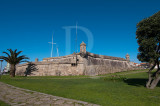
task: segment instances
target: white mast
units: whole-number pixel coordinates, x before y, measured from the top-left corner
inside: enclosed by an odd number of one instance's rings
[[[77,57],[78,49],[77,45],[78,47],[77,42],[77,21],[76,23],[76,42],[75,47],[76,45],[75,49],[76,48],[75,52],[76,56],[76,67],[77,65]]]
[[[52,44],[51,53],[51,58],[53,55],[53,45],[57,43],[54,43],[53,40],[53,33],[52,36],[52,42],[47,42],[51,44]]]
[[[57,55],[59,58],[58,46],[57,47]]]
[[[76,24],[76,51],[74,51],[78,53],[77,42],[77,21]]]

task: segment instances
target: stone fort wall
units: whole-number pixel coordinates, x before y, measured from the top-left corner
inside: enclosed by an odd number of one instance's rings
[[[115,60],[105,59],[97,58],[89,57],[88,61],[87,59],[85,59],[86,63],[84,66],[85,75],[101,75],[109,73],[112,73],[126,71],[131,70],[131,68],[129,64],[129,62],[125,61]]]
[[[123,58],[113,57],[109,56],[99,55],[87,52],[86,56],[83,57],[85,57],[84,60],[84,71],[85,75],[101,75],[109,73],[112,73],[126,71],[131,70],[132,68],[127,60]]]
[[[36,65],[35,66],[36,70],[32,71],[31,76],[61,76],[78,75],[82,75],[84,74],[83,71],[84,70],[82,59],[79,54],[77,57],[79,59],[78,64],[79,65],[75,66],[76,59],[75,55],[69,55],[67,56],[58,57],[50,58],[46,58],[42,60],[44,61],[40,62],[31,62]],[[16,74],[19,75],[24,75],[24,73],[29,65],[28,63],[24,64],[18,65],[16,67]]]
[[[34,65],[35,63],[36,70],[34,70],[31,74],[31,76],[59,76],[84,75],[100,75],[109,73],[113,73],[117,72],[126,71],[131,69],[131,67],[129,64],[129,62],[122,58],[112,57],[108,56],[98,55],[87,52],[88,53],[84,54],[78,53],[77,55],[74,54],[66,56],[50,58],[46,58],[41,62],[33,62]],[[17,68],[16,74],[19,75],[24,75],[24,73],[26,70],[28,66],[27,62],[26,64],[17,65],[16,70]],[[77,66],[76,63],[76,55],[78,61],[77,62]]]
[[[131,70],[132,68],[129,64],[129,56],[127,53],[126,58],[127,59],[116,57],[107,56],[94,54],[86,51],[86,45],[83,41],[80,45],[80,53],[73,54],[65,56],[49,58],[44,58],[42,62],[38,62],[38,61],[32,63],[34,67],[31,68],[31,64],[27,63],[25,64],[17,65],[16,70],[17,68],[16,74],[19,75],[24,75],[24,72],[27,70],[33,70],[31,74],[29,75],[36,76],[60,76],[79,75],[99,75],[103,74],[119,72],[124,71]]]

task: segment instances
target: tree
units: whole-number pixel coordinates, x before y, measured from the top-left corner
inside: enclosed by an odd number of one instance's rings
[[[138,36],[136,36],[139,47],[139,49],[138,47],[139,52],[137,56],[138,59],[142,62],[147,62],[153,65],[152,66],[149,70],[148,73],[148,80],[146,84],[146,87],[150,89],[154,89],[157,85],[160,79],[159,75],[160,73],[159,61],[160,59],[160,11],[155,14],[145,19],[144,19],[137,24],[137,28],[136,35]],[[151,73],[155,67],[156,66],[158,67],[156,71],[152,73]]]
[[[24,59],[30,59],[24,55],[20,56],[18,55],[23,52],[21,51],[17,52],[17,49],[13,51],[12,49],[7,49],[10,53],[10,54],[6,52],[2,52],[7,55],[7,57],[3,56],[0,56],[0,59],[2,59],[9,63],[10,65],[10,75],[11,77],[15,77],[16,67],[16,65],[22,62],[28,62]]]

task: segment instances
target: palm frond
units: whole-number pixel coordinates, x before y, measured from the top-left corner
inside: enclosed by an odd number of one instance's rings
[[[23,52],[21,51],[20,51],[16,53],[16,57],[21,53]]]
[[[30,62],[26,60],[22,60],[21,62],[20,60],[20,64],[22,62]]]
[[[0,56],[0,59],[2,59],[8,62],[8,63],[16,65],[17,64],[21,62],[29,62],[25,60],[28,59],[30,59],[24,55],[18,57],[19,54],[23,52],[21,51],[17,52],[17,49],[13,51],[12,49],[7,49],[10,53],[10,54],[6,52],[2,52],[4,53],[8,56],[7,57],[3,56]]]
[[[4,56],[0,56],[0,59],[2,59],[8,62],[9,62],[9,58]]]
[[[30,59],[24,55],[17,57],[19,59]]]
[[[14,54],[14,53],[12,49],[7,49],[10,53],[12,57]]]
[[[16,54],[17,50],[16,48],[14,51],[14,54]]]
[[[2,52],[5,54],[9,57],[11,57],[9,53],[5,52]]]

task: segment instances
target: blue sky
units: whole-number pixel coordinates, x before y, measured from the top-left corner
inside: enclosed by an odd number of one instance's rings
[[[30,61],[34,61],[35,58],[39,58],[41,60],[46,57],[50,57],[51,45],[47,43],[51,41],[52,33],[54,33],[54,41],[58,44],[59,52],[60,56],[66,55],[66,33],[63,27],[68,26],[75,26],[77,21],[78,25],[87,28],[92,34],[94,39],[93,48],[88,52],[92,52],[98,54],[111,56],[122,57],[124,58],[128,52],[130,56],[132,61],[139,62],[137,59],[138,47],[135,34],[136,30],[136,24],[144,18],[148,17],[152,15],[160,10],[160,0],[0,0],[0,55],[2,55],[2,52],[9,48],[14,49],[22,50],[24,54],[30,57]],[[83,41],[88,43],[88,39],[84,32],[78,29],[78,45]],[[71,54],[75,49],[75,29],[71,29]],[[54,47],[54,56],[57,56],[56,51],[55,44]]]

